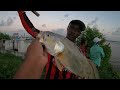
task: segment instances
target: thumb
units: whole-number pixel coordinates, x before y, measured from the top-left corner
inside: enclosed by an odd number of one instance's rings
[[[47,51],[46,47],[44,47],[43,54],[46,58],[47,56]]]

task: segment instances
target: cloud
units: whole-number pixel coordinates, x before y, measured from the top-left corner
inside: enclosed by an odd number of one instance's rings
[[[46,27],[46,24],[44,24],[40,26],[45,27]]]
[[[4,26],[5,24],[4,20],[1,20],[0,25],[0,26]]]
[[[71,15],[69,14],[65,14],[63,19],[60,20],[63,21]]]
[[[98,25],[96,24],[92,27],[94,28],[98,28]]]
[[[69,14],[65,14],[64,17],[69,17]]]
[[[17,17],[13,17],[14,21],[16,18]]]
[[[64,19],[61,19],[61,21],[64,21]]]
[[[3,20],[3,18],[0,22],[0,26],[9,26],[13,24],[15,19],[17,18],[15,17],[11,18],[13,17],[8,17],[7,20]]]
[[[89,23],[87,24],[90,25],[96,24],[96,23],[98,20],[97,16],[96,18]]]
[[[63,36],[66,36],[66,32],[65,29],[59,28],[60,29],[50,30],[53,32]]]
[[[120,27],[118,27],[115,32],[119,32],[120,34]]]
[[[118,27],[113,33],[112,31],[112,35],[120,35],[120,27]]]
[[[32,37],[31,36],[26,30],[22,29],[18,29],[18,30],[13,31],[9,30],[11,31],[5,31],[5,33],[11,35],[9,36],[13,36],[14,33],[19,33],[19,36],[24,36],[24,35],[28,37]]]
[[[7,20],[6,25],[9,26],[14,22],[12,18],[10,16]]]

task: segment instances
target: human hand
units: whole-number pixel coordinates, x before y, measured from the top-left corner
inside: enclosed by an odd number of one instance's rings
[[[34,61],[39,60],[41,64],[42,65],[44,65],[42,66],[46,65],[46,64],[48,60],[47,53],[46,49],[43,50],[42,44],[40,43],[38,39],[35,39],[29,46],[27,50],[26,57],[27,60],[34,60],[32,61],[36,60]]]
[[[27,50],[27,51],[26,55],[25,60],[19,69],[18,71],[17,69],[16,75],[15,73],[14,79],[37,79],[41,77],[43,70],[48,60],[46,51],[44,51],[40,42],[38,41],[40,40],[35,39],[29,46]]]

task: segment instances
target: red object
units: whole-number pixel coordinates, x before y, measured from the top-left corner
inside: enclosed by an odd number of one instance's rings
[[[86,56],[87,57],[86,49],[85,48],[81,46],[80,48],[80,52],[81,50],[85,57]]]
[[[28,33],[35,38],[36,36],[36,32],[35,34],[32,30],[32,28],[30,28],[30,27],[26,22],[23,15],[24,11],[18,11],[19,16],[21,20],[21,22],[23,26]]]
[[[54,59],[55,58],[48,53],[48,62],[46,66],[46,68],[45,77],[43,78],[48,79],[76,79],[76,75],[72,73],[69,71],[63,71],[65,70],[61,71],[59,70],[56,65]]]
[[[48,64],[47,62],[46,67],[45,78],[48,79],[76,79],[75,76],[77,76],[72,73],[68,71],[63,71],[65,70],[61,71],[56,67],[56,65],[54,59],[54,57],[48,53]],[[33,32],[31,26],[29,25],[28,24],[25,19],[24,15],[24,11],[18,11],[20,19],[21,19],[22,24],[27,32],[32,36],[35,38],[37,33]]]

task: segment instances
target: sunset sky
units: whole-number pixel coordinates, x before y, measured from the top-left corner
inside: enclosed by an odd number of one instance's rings
[[[111,34],[118,37],[120,36],[120,11],[37,11],[41,14],[40,15],[39,17],[35,16],[32,12],[28,11],[26,11],[26,13],[32,22],[34,26],[40,30],[47,30],[56,32],[60,34],[64,35],[66,34],[66,30],[68,25],[71,20],[76,19],[82,20],[86,25],[90,25],[91,27],[95,26],[99,28],[101,32],[107,35],[111,35]],[[20,32],[24,31],[24,29],[22,25],[18,16],[18,15],[17,11],[0,11],[0,31],[3,32],[9,33]],[[104,28],[104,32],[103,30]]]

